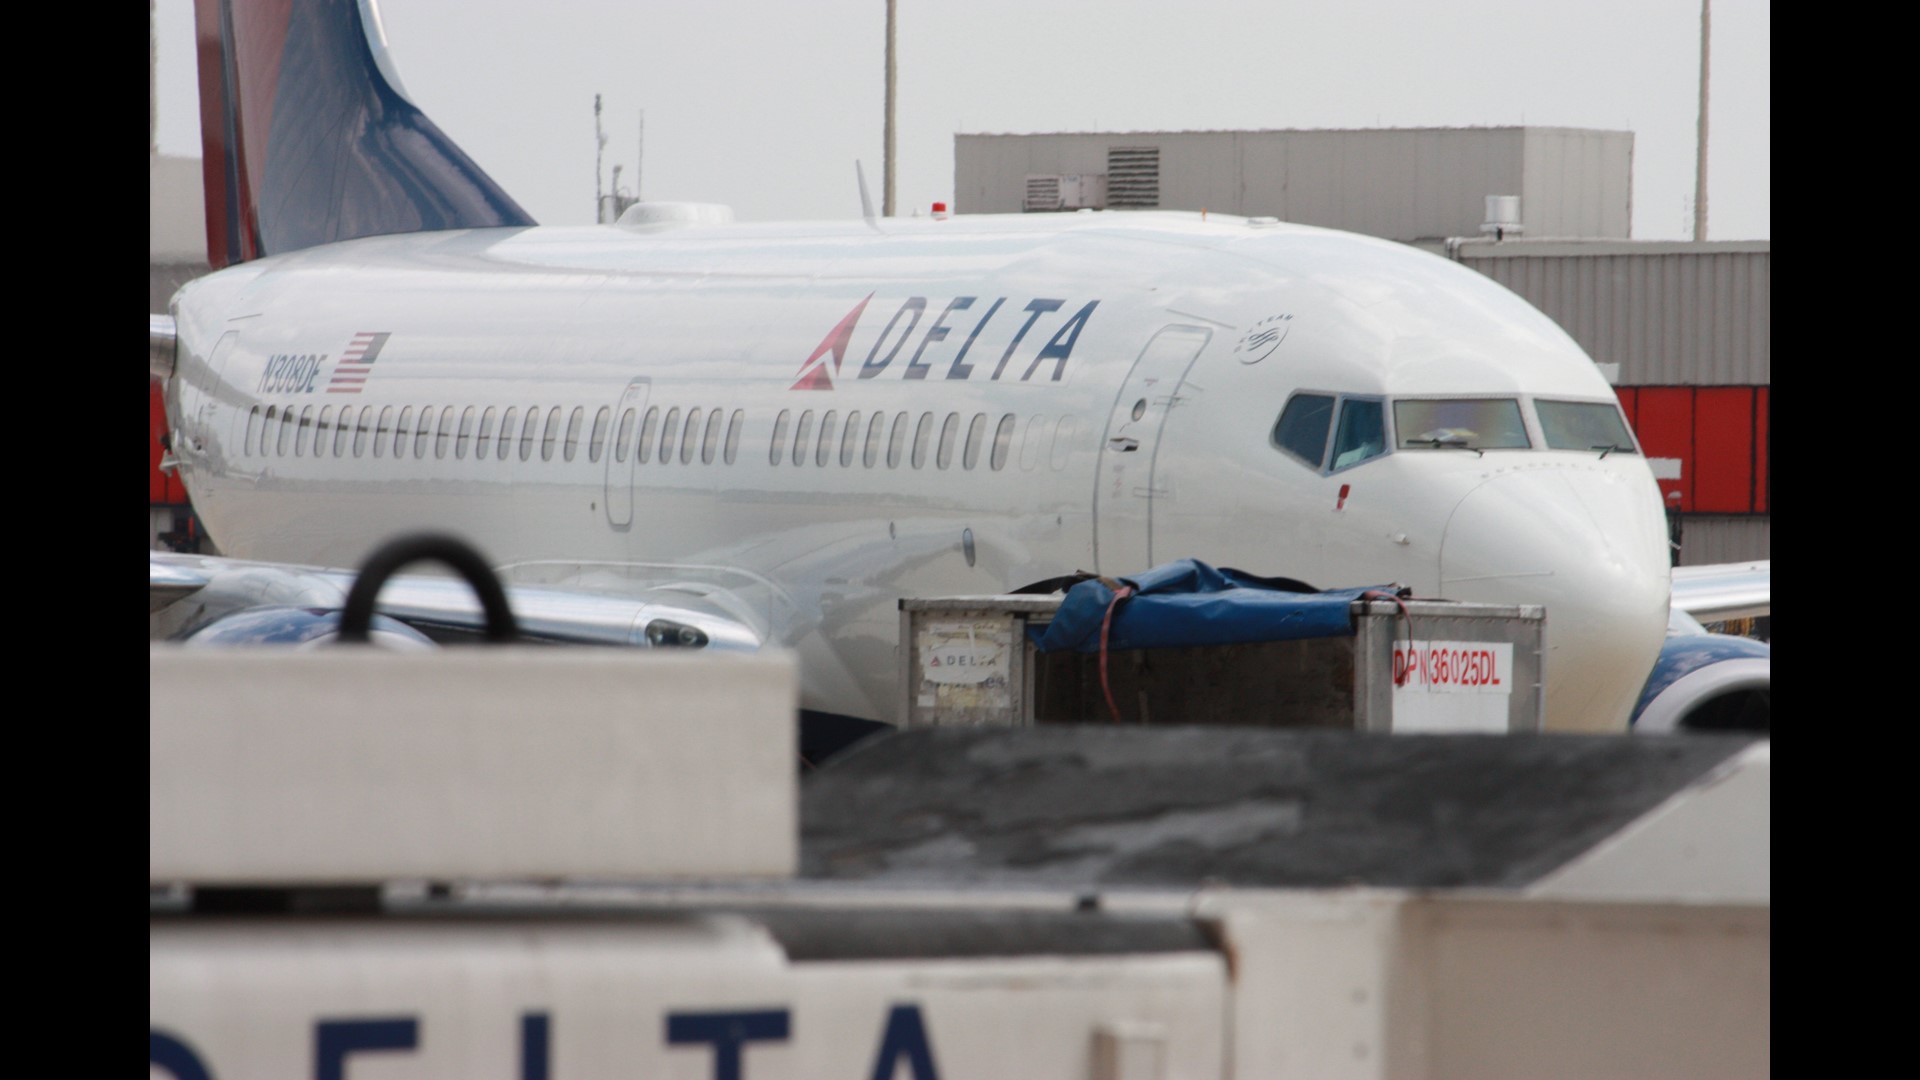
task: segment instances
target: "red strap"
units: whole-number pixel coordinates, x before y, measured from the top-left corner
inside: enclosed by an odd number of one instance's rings
[[[1398,606],[1402,618],[1406,621],[1407,631],[1408,652],[1411,657],[1413,650],[1413,634],[1410,611],[1402,598],[1394,592],[1375,589],[1362,592],[1361,597],[1368,600],[1390,600]],[[1394,671],[1393,680],[1395,686],[1404,686],[1410,676],[1410,669],[1402,669]]]
[[[1110,686],[1108,674],[1108,644],[1111,623],[1114,611],[1120,601],[1132,595],[1134,591],[1132,586],[1123,584],[1115,591],[1103,617],[1100,636],[1099,662],[1101,683],[1112,721],[1117,724],[1122,722]]]

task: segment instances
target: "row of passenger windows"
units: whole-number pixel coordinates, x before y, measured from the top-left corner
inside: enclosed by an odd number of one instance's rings
[[[916,469],[925,468],[931,448],[935,467],[944,470],[953,466],[957,450],[962,469],[975,469],[985,449],[989,468],[999,472],[1007,463],[1016,423],[1014,414],[1003,414],[992,430],[991,449],[987,450],[989,415],[977,412],[966,424],[964,445],[960,441],[963,416],[955,411],[938,422],[935,412],[922,412],[916,422],[908,411],[896,412],[890,420],[884,411],[848,412],[843,423],[837,410],[829,410],[819,417],[816,437],[814,410],[803,411],[795,422],[791,410],[783,410],[775,420],[769,447],[769,464],[780,465],[783,459],[802,466],[810,457],[816,466],[826,466],[837,457],[840,467],[850,467],[857,457],[866,469],[878,466],[884,448],[885,467],[897,469],[905,458]],[[936,423],[938,427],[938,448],[933,448]]]
[[[1273,444],[1320,470],[1335,471],[1389,452],[1383,400],[1327,394],[1299,393],[1290,398],[1272,432]],[[1519,400],[1510,398],[1394,399],[1391,411],[1399,449],[1528,449],[1533,446]],[[1547,449],[1636,453],[1635,444],[1616,403],[1542,400],[1533,401],[1535,417]],[[1337,406],[1338,426],[1333,426]]]
[[[418,458],[465,458],[506,460],[516,452],[520,461],[530,461],[537,450],[541,461],[574,461],[584,440],[588,461],[598,463],[607,449],[612,410],[603,406],[594,414],[589,428],[584,407],[540,406],[497,408],[384,406],[363,408],[306,405],[299,408],[255,405],[250,412],[242,450],[246,456]],[[736,457],[745,411],[705,410],[688,409],[683,429],[679,407],[668,410],[658,445],[658,460],[690,462],[697,451],[704,463],[711,463],[725,438],[724,460],[730,465]],[[631,452],[643,463],[651,457],[659,408],[648,410],[637,448],[633,440],[637,411],[631,407],[622,412],[612,448],[616,460],[625,461]]]
[[[588,462],[600,462],[610,440],[614,461],[645,463],[735,462],[744,424],[744,411],[652,406],[640,417],[634,407],[623,410],[615,426],[610,407],[600,407],[589,424],[584,407],[486,407],[360,407],[255,405],[250,411],[242,449],[245,456],[417,458],[496,459],[530,461],[537,450],[541,461],[574,461],[584,440]],[[769,462],[851,466],[857,457],[863,466],[897,468],[905,461],[918,470],[932,461],[937,469],[976,469],[984,455],[990,470],[1001,471],[1008,462],[1017,420],[1010,412],[991,425],[989,414],[919,414],[851,411],[843,419],[837,410],[801,412],[796,423],[792,410],[782,410],[773,423]],[[1052,467],[1061,468],[1073,430],[1070,417],[1056,431]],[[1029,423],[1028,443],[1044,437],[1041,417]]]

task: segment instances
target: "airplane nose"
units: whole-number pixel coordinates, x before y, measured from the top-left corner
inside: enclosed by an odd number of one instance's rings
[[[1621,732],[1663,642],[1671,590],[1667,538],[1656,484],[1632,464],[1595,461],[1592,466],[1540,465],[1498,471],[1464,497],[1451,514],[1443,536],[1440,557],[1441,596],[1464,601],[1543,604],[1545,608],[1546,729],[1560,731]]]

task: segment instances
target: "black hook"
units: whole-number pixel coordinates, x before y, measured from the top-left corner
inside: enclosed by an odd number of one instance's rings
[[[377,595],[388,579],[401,568],[420,561],[440,561],[455,570],[474,590],[486,615],[485,640],[498,644],[516,640],[519,631],[502,585],[482,556],[463,540],[448,534],[425,533],[399,537],[378,548],[364,563],[349,592],[337,635],[340,642],[367,643]]]

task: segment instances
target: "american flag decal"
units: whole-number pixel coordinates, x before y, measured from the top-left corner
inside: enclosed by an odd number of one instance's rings
[[[379,353],[390,336],[390,332],[360,332],[353,337],[334,370],[327,389],[327,393],[359,393]]]

